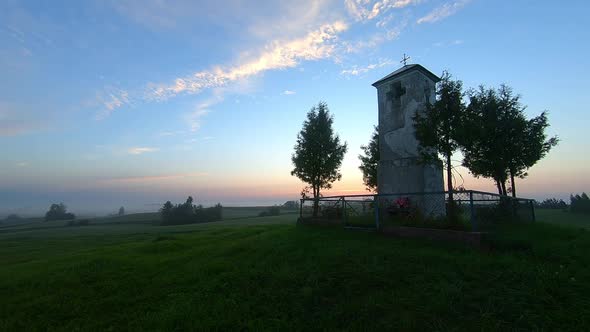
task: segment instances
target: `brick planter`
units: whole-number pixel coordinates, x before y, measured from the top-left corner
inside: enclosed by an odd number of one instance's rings
[[[337,219],[329,219],[318,217],[316,218],[310,217],[306,218],[299,218],[297,222],[300,224],[308,225],[312,225],[333,226],[341,226],[342,224],[342,220],[341,218]]]
[[[421,238],[430,240],[446,242],[463,243],[477,248],[484,249],[488,246],[481,240],[486,232],[473,232],[426,228],[398,226],[387,226],[380,229],[382,234],[395,236],[403,238]]]

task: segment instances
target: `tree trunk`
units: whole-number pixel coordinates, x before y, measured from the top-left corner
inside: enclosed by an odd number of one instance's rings
[[[502,190],[500,182],[497,178],[495,181],[496,181],[496,184],[499,195],[502,195]]]
[[[447,189],[449,193],[449,201],[453,202],[453,191],[452,174],[451,161],[451,157],[449,154],[447,157]]]
[[[449,194],[448,211],[448,216],[450,220],[454,220],[455,215],[454,206],[454,200],[453,189],[452,176],[451,159],[451,155],[449,154],[446,159],[447,163],[447,189]]]
[[[313,206],[313,216],[314,218],[318,216],[319,204],[319,191],[320,190],[316,189],[316,186],[312,186],[313,190],[313,195],[314,199]]]
[[[516,193],[515,180],[514,174],[511,170],[510,173],[511,183],[511,187],[512,197],[516,197]]]
[[[501,182],[502,191],[502,195],[507,196],[506,183],[507,182],[503,179]]]

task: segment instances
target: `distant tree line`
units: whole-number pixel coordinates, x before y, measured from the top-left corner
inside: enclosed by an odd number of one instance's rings
[[[590,214],[590,199],[588,195],[584,192],[580,194],[570,194],[570,204],[568,205],[563,199],[549,198],[544,200],[540,202],[536,202],[535,205],[537,208],[546,209],[555,209],[568,210],[573,213]]]
[[[291,200],[286,202],[281,206],[285,209],[293,210],[298,209],[299,209],[299,203],[300,202]]]
[[[161,225],[174,225],[198,223],[211,222],[222,220],[222,207],[219,203],[212,207],[205,208],[201,205],[193,205],[193,198],[189,195],[185,203],[173,205],[170,201],[167,201],[160,210],[161,216]]]
[[[590,199],[586,193],[582,193],[580,196],[580,194],[572,195],[570,197],[570,208],[571,212],[575,213],[590,214]]]
[[[566,210],[568,209],[568,205],[563,199],[549,198],[539,202],[537,200],[535,205],[537,208],[546,209],[555,209]]]

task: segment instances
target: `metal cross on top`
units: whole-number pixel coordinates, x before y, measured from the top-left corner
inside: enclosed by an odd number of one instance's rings
[[[407,64],[407,60],[408,60],[411,58],[404,53],[402,60],[400,62],[401,64],[402,62],[405,67]]]

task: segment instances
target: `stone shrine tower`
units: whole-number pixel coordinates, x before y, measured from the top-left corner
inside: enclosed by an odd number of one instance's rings
[[[418,142],[415,138],[413,120],[414,115],[419,112],[425,112],[427,102],[434,103],[435,99],[435,85],[441,79],[419,64],[410,64],[402,67],[373,84],[378,93],[379,129],[379,144],[380,158],[378,170],[378,194],[401,193],[444,192],[442,170],[439,166],[420,164],[418,160]],[[435,204],[440,206],[436,207],[437,213],[444,211],[444,195],[442,201]],[[425,196],[420,198],[420,202],[429,198]],[[426,202],[418,203],[420,206]]]

